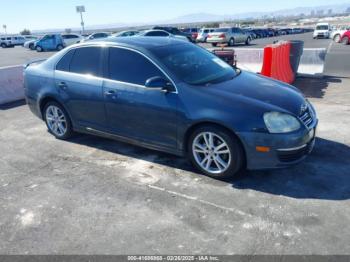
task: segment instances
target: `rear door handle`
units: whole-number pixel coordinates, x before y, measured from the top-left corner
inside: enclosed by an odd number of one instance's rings
[[[65,82],[60,82],[58,85],[59,88],[63,90],[66,90],[68,86],[67,85]]]
[[[117,93],[113,90],[109,90],[104,93],[105,95],[106,96],[114,98],[113,99],[117,97]]]

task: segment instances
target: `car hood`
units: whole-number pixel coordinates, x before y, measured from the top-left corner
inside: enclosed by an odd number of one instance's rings
[[[231,80],[217,84],[211,85],[208,91],[214,93],[212,94],[223,99],[228,99],[234,102],[235,101],[239,100],[250,105],[255,105],[264,108],[265,110],[287,112],[297,116],[300,114],[301,106],[305,104],[305,99],[301,92],[297,88],[279,81],[267,78],[257,74],[242,71],[238,76]]]

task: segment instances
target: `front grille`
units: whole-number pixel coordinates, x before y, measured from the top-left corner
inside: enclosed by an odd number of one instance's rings
[[[306,146],[300,149],[288,151],[278,151],[278,157],[281,162],[293,162],[298,160],[305,156],[309,151],[309,147],[307,144]]]
[[[307,108],[299,117],[302,122],[309,128],[310,128],[313,122],[313,115],[309,106],[307,106]]]

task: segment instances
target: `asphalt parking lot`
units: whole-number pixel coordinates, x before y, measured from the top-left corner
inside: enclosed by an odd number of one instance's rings
[[[59,141],[49,134],[44,124],[31,113],[25,104],[17,103],[0,107],[0,208],[0,254],[7,254],[227,254],[349,254],[350,188],[350,132],[350,68],[334,62],[339,58],[350,61],[349,46],[331,45],[326,62],[326,76],[322,79],[299,78],[295,83],[316,107],[320,123],[317,132],[317,142],[313,153],[303,162],[289,169],[243,172],[239,178],[229,181],[219,181],[197,174],[185,159],[101,138],[84,135],[78,135],[69,141]],[[331,41],[325,40],[323,44],[329,46]]]

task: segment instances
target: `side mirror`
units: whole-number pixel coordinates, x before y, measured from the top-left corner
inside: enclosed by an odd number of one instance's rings
[[[149,88],[151,90],[158,90],[164,92],[169,92],[174,91],[174,87],[170,81],[161,77],[158,76],[154,77],[147,79],[145,83],[145,87]]]

